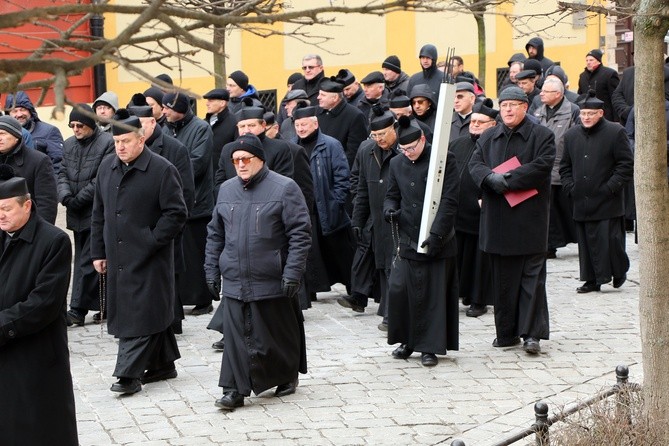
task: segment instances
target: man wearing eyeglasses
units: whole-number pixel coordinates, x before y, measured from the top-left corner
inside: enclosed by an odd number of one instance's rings
[[[495,126],[499,111],[493,108],[492,100],[487,98],[482,102],[474,105],[469,126],[469,135],[454,139],[449,144],[449,149],[456,158],[460,182],[460,187],[456,225],[456,234],[458,249],[459,294],[464,305],[470,305],[466,312],[467,317],[479,317],[487,312],[487,306],[493,303],[491,284],[492,278],[487,256],[479,247],[479,231],[481,208],[479,201],[481,193],[480,188],[475,184],[467,167],[476,147],[476,143],[483,132]]]
[[[316,106],[318,105],[319,84],[325,76],[322,58],[316,54],[308,54],[303,57],[302,62],[302,69],[303,79],[299,79],[293,86],[293,89],[300,89],[306,92],[311,105]]]
[[[549,322],[546,292],[546,258],[550,203],[550,176],[555,157],[555,141],[553,133],[548,129],[529,120],[526,115],[529,104],[527,96],[519,87],[511,86],[503,90],[499,97],[500,113],[503,124],[483,133],[477,142],[476,149],[469,164],[469,169],[474,181],[482,190],[482,206],[480,228],[480,247],[490,256],[493,278],[495,322],[497,336],[493,342],[493,347],[508,347],[520,344],[520,338],[524,339],[523,349],[529,354],[536,354],[541,351],[540,340],[549,338]],[[536,194],[512,206],[507,199],[514,203],[514,196],[508,194],[535,189]],[[511,161],[515,156],[520,166],[505,168],[499,165]]]
[[[311,243],[311,225],[305,200],[296,183],[292,180],[269,170],[265,164],[265,153],[259,139],[254,134],[244,134],[236,140],[228,162],[234,165],[238,176],[222,184],[208,230],[205,263],[207,281],[214,294],[220,289],[225,303],[219,306],[215,317],[221,319],[226,345],[222,358],[219,386],[223,388],[223,396],[214,403],[223,410],[232,410],[244,405],[244,398],[253,392],[257,395],[276,385],[275,396],[282,397],[295,393],[298,383],[298,372],[306,373],[306,353],[303,320],[297,299]]]
[[[384,200],[384,217],[390,224],[395,258],[390,275],[388,289],[388,344],[401,343],[391,354],[395,359],[406,359],[415,351],[421,352],[421,364],[427,368],[438,364],[437,354],[444,355],[449,350],[459,350],[458,303],[458,284],[456,258],[455,224],[458,202],[459,181],[454,156],[449,154],[444,168],[443,187],[437,211],[428,236],[425,240],[418,239],[421,224],[430,160],[431,145],[427,142],[419,127],[407,117],[401,117],[398,121],[398,147],[403,154],[391,159],[386,196]],[[426,248],[426,254],[418,252],[418,248]]]
[[[91,217],[97,172],[102,160],[114,151],[114,143],[111,134],[103,131],[97,126],[92,108],[86,104],[77,104],[69,115],[69,125],[74,135],[65,140],[63,147],[63,157],[60,171],[58,175],[58,199],[66,208],[66,225],[73,233],[75,251],[74,256],[72,288],[70,308],[67,314],[68,325],[84,326],[85,317],[89,310],[104,311],[100,306],[99,287],[99,277],[93,266],[90,253]]]
[[[433,133],[431,129],[424,123],[415,118],[411,104],[411,100],[403,90],[397,90],[391,94],[389,101],[389,110],[398,118],[401,116],[407,116],[413,120],[420,127],[428,142],[432,142]]]
[[[352,219],[352,226],[358,242],[352,270],[352,294],[338,299],[338,303],[357,312],[363,312],[374,289],[374,280],[378,281],[380,298],[380,303],[377,314],[383,317],[380,329],[387,329],[387,286],[392,256],[392,245],[387,241],[391,239],[390,226],[383,218],[383,206],[388,180],[390,161],[398,154],[395,116],[390,112],[375,108],[371,126],[370,139],[362,143],[356,157],[351,174],[351,188],[354,204]]]
[[[579,112],[579,106],[567,100],[564,94],[564,86],[558,77],[551,75],[546,78],[542,87],[540,94],[541,105],[534,113],[540,124],[550,129],[555,134],[556,156],[551,175],[551,201],[548,246],[547,259],[556,258],[557,249],[571,243],[576,242],[576,231],[572,215],[572,201],[563,189],[559,173],[560,163],[564,149],[564,136],[567,131],[580,123]]]
[[[624,188],[633,176],[633,156],[625,130],[619,124],[608,121],[605,117],[606,103],[590,95],[580,105],[581,125],[572,128],[564,135],[564,152],[560,167],[560,173],[564,189],[573,198],[573,217],[575,221],[579,248],[580,279],[586,282],[576,289],[577,293],[586,293],[600,291],[602,285],[611,282],[614,288],[620,288],[626,280],[629,263],[625,248],[625,216]]]

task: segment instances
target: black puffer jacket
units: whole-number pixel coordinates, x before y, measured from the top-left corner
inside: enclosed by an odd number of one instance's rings
[[[74,231],[89,230],[97,172],[101,162],[104,157],[114,152],[114,141],[110,134],[95,128],[94,133],[89,137],[78,141],[74,135],[64,142],[62,163],[58,176],[58,201],[64,204],[67,208],[66,219],[67,228]]]

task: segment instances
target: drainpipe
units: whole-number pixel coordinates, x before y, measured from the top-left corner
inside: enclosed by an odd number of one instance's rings
[[[106,76],[106,71],[105,64],[98,64],[93,67],[93,76],[95,99],[103,93],[107,91]],[[92,36],[101,38],[104,37],[104,17],[97,14],[92,16],[89,22]],[[93,0],[93,4],[100,4],[101,0]]]

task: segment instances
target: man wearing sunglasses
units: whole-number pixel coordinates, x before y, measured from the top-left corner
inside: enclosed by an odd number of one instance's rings
[[[65,140],[63,147],[63,158],[58,178],[58,199],[66,208],[66,220],[67,228],[72,231],[75,246],[71,300],[67,318],[68,325],[84,326],[85,317],[89,310],[104,311],[100,306],[98,273],[94,269],[90,253],[91,217],[97,172],[103,158],[114,152],[114,144],[112,136],[98,127],[94,118],[95,113],[92,108],[86,104],[78,104],[69,115],[69,126],[73,132],[72,136]]]
[[[303,78],[296,81],[293,85],[292,89],[298,89],[303,90],[306,92],[311,105],[318,106],[319,85],[321,81],[325,76],[322,58],[316,54],[308,54],[303,57],[302,62],[302,70]]]
[[[303,195],[294,181],[268,169],[262,144],[256,135],[249,133],[238,137],[227,161],[235,167],[237,175],[221,186],[208,230],[205,260],[206,278],[212,294],[217,294],[221,289],[224,302],[218,307],[215,318],[221,319],[226,345],[222,358],[219,386],[223,388],[223,396],[214,403],[223,410],[231,410],[244,405],[244,398],[253,392],[257,395],[275,386],[275,396],[282,397],[295,393],[298,383],[298,372],[306,373],[306,353],[303,320],[297,297],[302,280],[311,243],[311,226],[309,214]]]

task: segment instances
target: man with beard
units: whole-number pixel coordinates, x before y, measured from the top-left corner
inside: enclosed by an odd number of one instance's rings
[[[540,124],[550,129],[555,134],[556,155],[551,175],[551,200],[547,259],[555,258],[557,249],[571,243],[576,242],[576,230],[572,214],[572,201],[564,190],[560,178],[559,170],[564,148],[564,136],[567,131],[580,123],[578,106],[568,101],[564,95],[564,87],[561,81],[555,76],[550,76],[545,80],[540,93],[540,98],[543,105],[535,111],[534,116],[538,118]]]
[[[297,80],[291,89],[299,89],[305,91],[312,106],[315,106],[319,104],[318,98],[320,89],[320,83],[324,77],[324,71],[323,62],[320,56],[316,54],[308,54],[303,57],[302,62],[303,79]]]
[[[10,116],[0,116],[0,164],[7,164],[14,170],[15,174],[26,180],[31,197],[32,206],[36,208],[36,212],[49,223],[55,224],[57,213],[58,200],[56,180],[51,160],[47,155],[36,150],[27,148],[23,142],[23,129],[20,122]]]
[[[504,347],[516,345],[524,338],[524,350],[529,354],[540,353],[540,339],[549,339],[549,321],[546,291],[546,257],[550,203],[550,175],[555,157],[555,139],[550,130],[527,119],[528,100],[526,94],[519,87],[507,87],[499,96],[500,112],[503,124],[482,134],[469,164],[469,169],[474,183],[482,189],[482,205],[480,229],[480,248],[490,256],[493,278],[496,336],[493,347]],[[521,202],[515,203],[514,194],[533,190],[537,193]]]
[[[580,279],[586,282],[576,289],[578,293],[587,293],[600,290],[602,284],[610,282],[613,276],[613,288],[619,288],[625,283],[629,260],[625,251],[624,200],[623,188],[631,180],[633,171],[633,156],[624,128],[605,119],[605,103],[595,97],[588,97],[580,106],[581,125],[572,128],[564,135],[564,152],[560,167],[560,173],[564,189],[573,198],[573,216],[576,226],[579,249]]]
[[[352,222],[352,226],[358,242],[356,253],[353,261],[352,278],[352,294],[338,299],[339,304],[356,312],[363,312],[373,291],[374,280],[378,282],[380,303],[377,315],[384,317],[379,327],[383,330],[387,329],[387,287],[393,253],[392,246],[388,241],[392,238],[389,224],[383,219],[383,206],[388,180],[390,160],[397,154],[397,136],[395,128],[396,122],[393,113],[374,108],[375,115],[371,122],[370,140],[363,142],[358,152],[351,176],[352,191],[355,195]]]
[[[128,111],[139,118],[144,132],[146,146],[153,152],[170,161],[176,168],[179,174],[184,198],[189,216],[193,210],[195,189],[192,165],[187,148],[173,137],[163,132],[154,119],[151,106],[129,107]],[[186,270],[183,248],[183,232],[174,239],[174,257],[175,277],[178,281],[179,274],[183,274]],[[175,334],[182,334],[182,321],[184,317],[183,305],[177,292],[174,301],[174,321],[171,326]]]
[[[436,113],[436,103],[432,91],[428,85],[422,84],[413,88],[410,97],[414,115],[417,120],[425,124],[433,134],[435,125]]]
[[[304,271],[310,244],[310,222],[307,208],[300,190],[294,181],[269,170],[264,164],[265,157],[262,145],[255,135],[245,134],[235,141],[231,159],[237,170],[237,176],[222,185],[208,230],[206,261],[207,280],[214,294],[221,290],[225,304],[219,306],[216,315],[220,313],[227,346],[223,354],[219,384],[223,389],[223,396],[214,403],[218,408],[229,410],[243,406],[245,397],[253,392],[257,395],[276,385],[275,396],[282,397],[295,393],[298,383],[298,372],[306,373],[306,348],[302,315],[297,302],[297,294]]]
[[[427,84],[432,95],[433,101],[436,104],[440,89],[440,85],[443,81],[444,73],[437,68],[437,60],[438,56],[436,47],[431,44],[426,44],[421,49],[419,53],[419,59],[422,70],[411,76],[407,85],[407,92],[412,95],[415,87],[422,84]]]
[[[432,130],[424,123],[415,118],[410,98],[406,96],[406,92],[397,89],[391,96],[389,100],[389,110],[398,118],[401,116],[407,116],[414,121],[420,128],[425,136],[427,141],[431,143],[433,135]]]
[[[476,98],[474,91],[474,86],[468,82],[458,82],[456,85],[456,91],[454,103],[454,112],[452,119],[449,140],[450,141],[463,136],[468,136],[469,132],[470,120],[472,111]]]
[[[56,127],[40,120],[33,104],[27,94],[23,91],[19,91],[14,95],[8,95],[5,104],[5,112],[10,116],[18,120],[22,127],[29,132],[34,144],[34,148],[50,157],[56,175],[58,174],[62,157],[63,145],[63,138],[60,130]]]
[[[330,78],[323,80],[320,84],[320,90],[318,96],[319,111],[318,116],[318,124],[322,133],[336,139],[344,149],[349,168],[351,168],[361,142],[368,138],[368,118],[360,109],[347,103],[343,95],[343,84],[335,79]]]
[[[385,88],[390,95],[397,90],[401,90],[406,92],[408,87],[409,77],[406,73],[401,70],[401,61],[397,56],[391,55],[386,58],[382,64],[382,71],[385,83]]]
[[[139,393],[143,384],[177,377],[174,361],[181,356],[171,326],[174,319],[175,278],[174,273],[174,241],[186,222],[187,212],[178,171],[169,161],[147,149],[139,118],[133,116],[112,127],[116,155],[105,158],[99,167],[91,223],[91,255],[95,270],[101,274],[106,274],[108,323],[108,332],[119,339],[116,367],[113,374],[119,380],[111,386],[111,391],[126,394]]]
[[[206,100],[205,105],[207,112],[204,119],[211,127],[213,134],[212,166],[215,172],[217,170],[222,147],[226,144],[233,141],[237,135],[236,120],[234,116],[230,111],[228,107],[228,103],[230,99],[229,92],[225,89],[213,89],[202,96]]]
[[[0,165],[0,356],[2,360],[0,367],[0,438],[4,446],[36,446],[56,443],[63,446],[78,446],[76,415],[70,366],[65,312],[72,258],[70,238],[60,229],[45,221],[34,212],[25,178],[15,177],[11,168]]]
[[[429,368],[438,364],[437,354],[445,355],[448,350],[459,350],[458,305],[458,289],[455,230],[459,184],[455,158],[449,153],[444,169],[443,186],[439,202],[427,239],[423,240],[418,239],[421,224],[430,160],[431,147],[418,127],[408,117],[401,117],[398,121],[398,146],[403,155],[391,159],[387,190],[384,202],[384,218],[390,223],[394,248],[399,248],[399,254],[394,263],[389,280],[388,303],[388,344],[401,343],[391,354],[395,359],[406,359],[415,351],[421,352],[421,364]],[[417,252],[419,247],[426,248],[426,253]]]
[[[491,284],[492,279],[488,257],[481,249],[479,245],[479,231],[481,208],[479,201],[481,190],[474,182],[468,169],[468,165],[476,147],[476,143],[483,132],[495,126],[499,112],[492,108],[492,102],[489,98],[484,101],[474,105],[469,126],[469,135],[460,137],[450,142],[449,149],[457,161],[460,184],[456,225],[459,283],[459,294],[464,305],[470,305],[466,312],[467,317],[477,317],[487,313],[487,306],[493,303]]]
[[[66,224],[68,229],[72,230],[75,250],[74,255],[74,267],[70,308],[67,314],[68,325],[84,326],[85,317],[89,310],[101,311],[93,318],[101,321],[105,308],[100,308],[99,285],[99,277],[93,266],[90,254],[91,228],[91,217],[97,172],[102,160],[114,151],[114,143],[111,135],[100,130],[92,117],[94,113],[92,108],[86,104],[79,104],[70,112],[69,125],[74,134],[65,141],[63,149],[63,160],[58,176],[58,199],[66,208]]]
[[[548,68],[555,64],[552,60],[544,56],[544,44],[543,40],[539,37],[534,37],[529,40],[526,45],[525,48],[528,55],[528,59],[532,59],[536,60],[541,64],[542,70],[545,73]]]
[[[311,298],[315,300],[315,293],[330,290],[331,284],[342,283],[350,290],[351,280],[351,268],[355,247],[350,220],[345,208],[350,188],[350,170],[343,148],[337,140],[320,131],[316,107],[297,107],[293,112],[298,144],[303,147],[309,157],[314,189],[314,205],[310,212],[312,216],[312,251],[307,269],[307,290]]]
[[[214,199],[213,167],[211,159],[213,148],[213,133],[209,124],[193,114],[190,108],[188,96],[183,93],[166,93],[163,98],[164,112],[168,123],[162,130],[169,135],[174,137],[187,148],[192,164],[195,188],[195,203],[183,231],[183,246],[186,271],[178,276],[177,287],[182,304],[195,306],[189,313],[196,316],[213,312],[212,297],[207,289],[203,268],[206,239],[206,227],[211,217]]]

